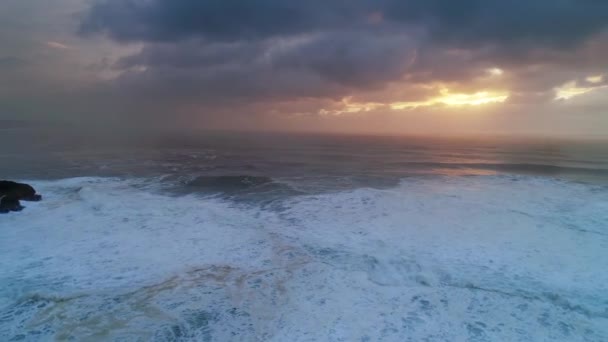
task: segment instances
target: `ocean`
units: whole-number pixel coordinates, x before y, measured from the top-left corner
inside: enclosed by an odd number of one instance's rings
[[[0,215],[0,341],[608,341],[608,142],[547,139],[390,137],[334,135],[204,132],[146,137],[92,136],[16,128],[3,130],[0,139],[0,178],[29,182],[44,196],[43,202],[27,203],[24,212]]]

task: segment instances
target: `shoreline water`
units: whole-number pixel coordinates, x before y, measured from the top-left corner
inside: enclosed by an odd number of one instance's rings
[[[420,340],[537,340],[602,341],[608,336],[606,259],[602,257],[608,245],[608,191],[604,186],[517,175],[457,177],[451,176],[406,177],[394,186],[373,189],[368,187],[286,196],[263,202],[189,193],[176,195],[158,189],[145,179],[89,177],[31,183],[45,196],[45,201],[29,205],[25,212],[0,218],[1,282],[7,284],[0,295],[0,336],[28,340],[66,339],[119,340],[329,340]]]

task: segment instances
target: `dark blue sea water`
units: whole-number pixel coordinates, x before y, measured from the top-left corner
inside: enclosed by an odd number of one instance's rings
[[[396,184],[402,177],[440,175],[454,176],[515,174],[547,177],[598,183],[608,183],[608,141],[477,137],[473,138],[409,137],[384,137],[366,136],[206,132],[135,136],[120,134],[115,137],[108,133],[93,135],[57,129],[31,129],[5,129],[0,136],[0,173],[5,177],[36,179],[56,179],[84,176],[119,177],[149,177],[170,176],[183,179],[200,177],[247,176],[286,180],[295,180],[303,183],[314,182],[356,187]]]

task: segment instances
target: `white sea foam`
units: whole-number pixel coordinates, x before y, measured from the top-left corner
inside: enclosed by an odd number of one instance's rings
[[[275,211],[225,201],[188,196],[168,196],[144,190],[137,180],[83,178],[33,183],[46,200],[28,204],[22,213],[0,216],[0,339],[32,340],[176,340],[377,341],[491,341],[608,341],[608,192],[607,188],[531,177],[426,177],[405,179],[400,186],[387,190],[364,189],[290,199]]]

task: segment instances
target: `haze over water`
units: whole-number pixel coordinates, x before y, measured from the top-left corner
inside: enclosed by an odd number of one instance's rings
[[[186,132],[129,137],[110,133],[93,135],[66,130],[29,128],[3,130],[0,145],[3,161],[0,171],[8,177],[51,179],[82,176],[107,176],[130,177],[176,176],[180,177],[244,175],[303,180],[316,177],[374,178],[398,180],[404,176],[427,175],[443,175],[447,176],[513,174],[532,175],[600,183],[608,181],[608,140],[591,140],[550,138],[466,137],[381,136],[278,133],[216,132]]]

